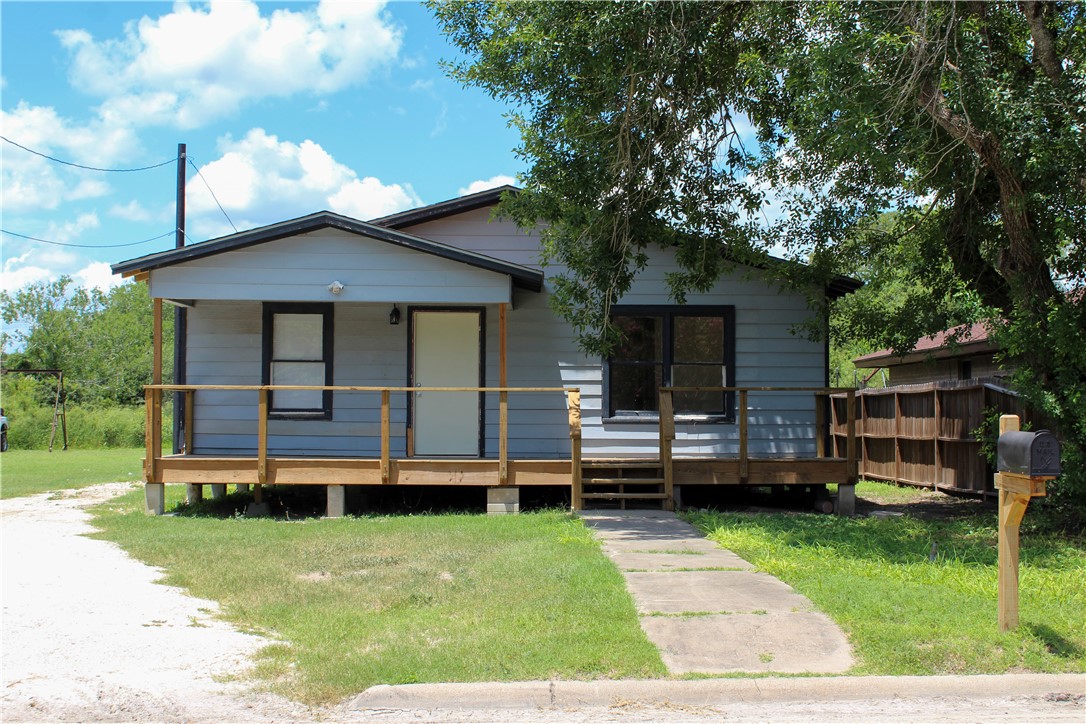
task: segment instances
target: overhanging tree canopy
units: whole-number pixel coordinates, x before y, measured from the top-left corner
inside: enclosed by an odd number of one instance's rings
[[[433,3],[432,9],[448,35],[469,59],[449,66],[452,75],[511,103],[524,142],[518,151],[529,163],[524,192],[502,208],[522,222],[547,221],[544,243],[549,258],[570,270],[556,282],[555,306],[580,330],[584,348],[600,352],[612,339],[606,311],[646,263],[645,248],[654,243],[674,246],[684,271],[670,279],[674,296],[712,284],[728,260],[755,265],[774,247],[806,263],[804,284],[858,268],[864,260],[906,244],[912,272],[929,292],[867,330],[873,339],[902,347],[961,318],[1004,320],[997,332],[1010,361],[1020,366],[1019,385],[1060,424],[1073,459],[1086,464],[1086,249],[1086,8],[1078,3],[897,2],[891,3],[467,3]]]

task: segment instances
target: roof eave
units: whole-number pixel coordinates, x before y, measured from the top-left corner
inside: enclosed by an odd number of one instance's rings
[[[505,192],[518,193],[521,189],[510,184],[499,187],[400,212],[371,220],[367,223],[394,229],[398,229],[494,205],[498,203]]]
[[[356,220],[326,211],[186,247],[166,251],[111,265],[112,273],[128,275],[143,273],[205,257],[328,228],[333,228],[391,243],[423,253],[427,253],[485,270],[508,275],[518,288],[539,292],[543,285],[543,273],[526,267],[466,251],[437,242],[413,236],[401,231]]]

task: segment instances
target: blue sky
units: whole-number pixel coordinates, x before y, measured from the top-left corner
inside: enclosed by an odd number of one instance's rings
[[[101,168],[137,168],[171,160],[182,142],[200,174],[188,166],[187,219],[188,244],[233,232],[231,223],[241,230],[326,209],[364,219],[510,182],[525,166],[513,153],[519,135],[507,126],[506,108],[477,89],[465,89],[444,76],[438,61],[456,57],[425,8],[416,3],[264,3],[10,2],[0,2],[0,69],[2,73],[0,133],[17,144],[64,161]],[[121,281],[109,275],[108,264],[173,247],[177,164],[133,173],[96,172],[59,164],[0,140],[3,230],[72,246],[59,246],[3,233],[3,288],[9,291],[66,273],[82,284],[102,287]],[[163,235],[169,236],[135,246],[111,247]],[[204,179],[226,211],[225,216],[207,190]]]

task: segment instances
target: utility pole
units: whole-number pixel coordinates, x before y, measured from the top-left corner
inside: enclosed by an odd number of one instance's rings
[[[179,142],[177,156],[176,225],[175,248],[179,249],[185,246],[187,164],[187,145]],[[174,312],[174,337],[173,348],[174,384],[186,384],[186,357],[187,309],[175,305]],[[179,392],[173,392],[173,454],[181,453],[182,444],[186,437],[183,422],[186,416],[185,403],[185,395]]]

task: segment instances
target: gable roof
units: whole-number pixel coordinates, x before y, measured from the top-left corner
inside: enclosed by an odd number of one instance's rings
[[[521,189],[511,185],[504,185],[499,187],[467,195],[373,219],[369,223],[393,229],[398,229],[424,222],[431,221],[497,204],[505,192],[518,193]]]
[[[510,185],[499,187],[373,219],[369,223],[395,229],[399,229],[498,204],[504,193],[518,193],[523,189]],[[843,275],[836,275],[826,284],[826,293],[831,298],[840,298],[863,287],[863,282]],[[769,269],[773,264],[788,264],[793,262],[775,257],[768,257],[768,261],[759,268]]]
[[[861,368],[887,367],[918,362],[931,358],[943,359],[967,356],[980,353],[993,352],[999,349],[989,338],[988,330],[983,323],[973,323],[954,327],[920,339],[911,351],[904,354],[897,354],[891,349],[885,349],[855,358],[853,362],[856,367]]]
[[[129,275],[184,263],[193,260],[328,228],[340,230],[494,272],[508,275],[517,287],[535,292],[542,291],[543,273],[534,269],[416,236],[394,229],[340,215],[329,211],[322,211],[310,215],[249,230],[180,248],[147,255],[112,265],[112,273]]]

